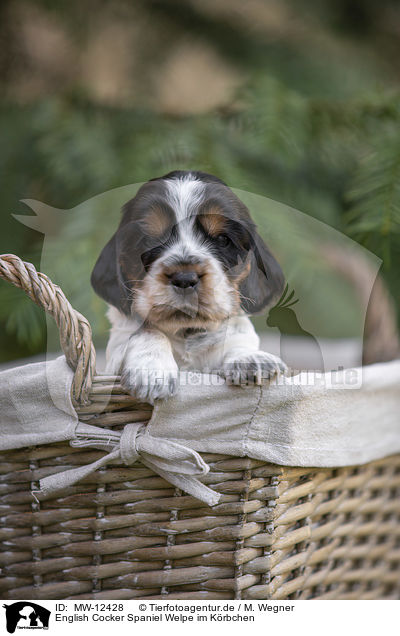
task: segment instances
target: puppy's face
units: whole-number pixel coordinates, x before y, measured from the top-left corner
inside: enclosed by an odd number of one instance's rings
[[[222,181],[204,173],[178,171],[148,182],[140,188],[136,196],[124,206],[122,219],[118,230],[103,250],[92,273],[92,286],[101,297],[127,315],[139,315],[144,321],[162,327],[164,331],[175,332],[183,328],[207,327],[210,323],[217,323],[240,312],[257,313],[267,306],[283,291],[283,276],[279,266],[258,234],[246,207]]]

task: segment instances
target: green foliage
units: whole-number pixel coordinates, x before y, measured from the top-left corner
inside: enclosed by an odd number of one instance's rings
[[[349,231],[368,247],[378,253],[384,260],[386,268],[390,268],[393,251],[399,246],[400,222],[400,142],[398,132],[398,122],[390,122],[390,125],[380,126],[379,131],[371,141],[371,146],[366,154],[361,160],[355,172],[352,186],[348,193],[348,197],[352,206],[346,217]]]

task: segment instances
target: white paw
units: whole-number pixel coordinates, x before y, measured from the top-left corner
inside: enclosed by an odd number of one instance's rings
[[[160,360],[151,360],[142,360],[142,364],[130,365],[124,364],[121,373],[121,384],[125,390],[140,400],[152,404],[158,399],[165,399],[171,397],[176,393],[178,386],[178,367],[173,359],[168,361],[168,366],[161,365],[156,367],[155,364],[160,362]]]
[[[261,351],[254,351],[248,352],[244,350],[229,352],[224,360],[221,374],[225,377],[228,383],[233,384],[255,384],[260,385],[264,381],[270,380],[275,376],[283,374],[287,371],[287,366],[278,356]]]

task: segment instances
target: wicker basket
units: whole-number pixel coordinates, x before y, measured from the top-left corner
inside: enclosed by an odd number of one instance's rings
[[[398,599],[400,595],[400,456],[394,456],[359,467],[334,469],[286,468],[251,459],[208,454],[203,456],[212,469],[203,481],[222,494],[221,503],[211,508],[180,492],[139,462],[131,467],[112,466],[100,470],[78,484],[39,504],[30,494],[41,477],[71,467],[89,463],[104,455],[100,452],[74,448],[62,443],[2,453],[0,511],[3,523],[0,560],[2,568],[1,594],[4,599],[325,599]],[[48,278],[14,256],[0,256],[0,276],[24,289],[32,299],[55,317],[61,333],[61,344],[70,365],[76,370],[72,396],[81,420],[105,427],[121,427],[126,423],[149,420],[152,410],[123,393],[116,377],[94,376],[95,357],[89,323],[71,307],[60,290]]]

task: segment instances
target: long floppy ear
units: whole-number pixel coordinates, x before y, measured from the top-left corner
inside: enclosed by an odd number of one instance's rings
[[[238,287],[242,297],[241,306],[246,313],[253,314],[258,313],[273,303],[282,293],[284,285],[284,275],[278,263],[269,250],[265,243],[257,233],[253,233],[251,240],[251,246],[248,254],[249,272]]]
[[[100,254],[91,275],[91,283],[96,293],[108,303],[114,306],[124,313],[130,315],[129,290],[124,282],[118,261],[117,250],[117,234],[114,234]]]

